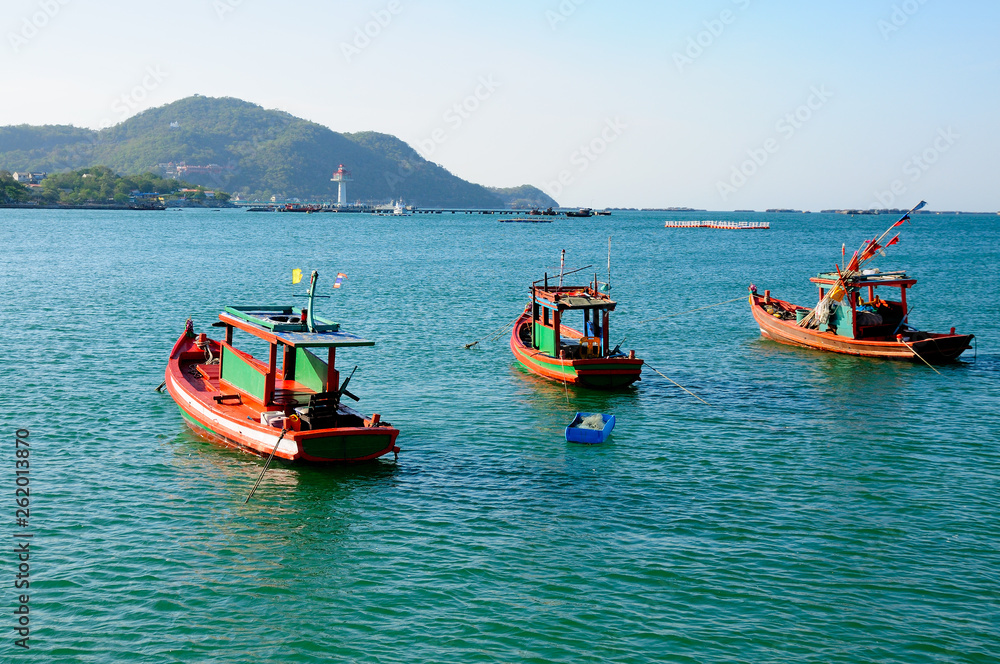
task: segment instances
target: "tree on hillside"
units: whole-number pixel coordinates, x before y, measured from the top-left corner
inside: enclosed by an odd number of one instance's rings
[[[29,199],[30,195],[28,188],[13,179],[12,173],[5,171],[0,171],[0,203],[6,204],[21,203]]]
[[[104,203],[111,201],[122,203],[128,202],[133,193],[169,195],[192,185],[179,180],[167,179],[152,173],[129,176],[119,176],[105,165],[52,175],[42,182],[42,200],[67,204]]]

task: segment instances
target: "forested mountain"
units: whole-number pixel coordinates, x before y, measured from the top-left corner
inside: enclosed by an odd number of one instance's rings
[[[271,110],[237,99],[194,96],[142,113],[118,125],[98,131],[66,126],[0,126],[0,170],[59,172],[104,164],[119,174],[157,173],[167,175],[178,165],[213,167],[202,171],[193,168],[180,174],[181,179],[250,198],[299,198],[303,200],[336,200],[337,186],[329,180],[340,163],[352,172],[354,180],[348,187],[349,201],[382,202],[398,198],[417,206],[498,207],[515,200],[545,207],[557,204],[537,188],[527,186],[512,190],[493,190],[460,179],[438,165],[425,160],[407,144],[393,136],[372,132],[343,134],[280,111]]]

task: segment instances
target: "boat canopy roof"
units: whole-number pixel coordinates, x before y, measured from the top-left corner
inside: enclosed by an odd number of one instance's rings
[[[917,283],[916,279],[907,277],[904,271],[888,272],[880,272],[876,270],[869,270],[850,278],[846,283],[852,287],[910,287]],[[811,282],[823,285],[836,285],[840,280],[840,276],[836,271],[835,272],[821,273],[816,277],[810,278]]]
[[[308,332],[307,322],[290,307],[266,307],[226,306],[225,312],[237,318],[276,332]],[[331,321],[324,320],[314,316],[314,332],[335,332],[339,330],[339,324]]]
[[[283,344],[292,347],[315,348],[327,348],[373,346],[375,342],[341,331],[339,324],[314,317],[314,332],[308,331],[307,324],[291,307],[226,307],[224,312],[219,315],[220,321],[271,343]]]
[[[618,304],[605,295],[594,292],[590,287],[573,287],[553,288],[535,287],[535,295],[538,303],[549,308],[564,310],[605,309],[612,312]]]
[[[597,298],[587,294],[579,294],[577,295],[563,296],[556,299],[560,309],[565,309],[570,310],[592,308],[605,308],[612,309],[616,307],[616,302],[603,298]]]

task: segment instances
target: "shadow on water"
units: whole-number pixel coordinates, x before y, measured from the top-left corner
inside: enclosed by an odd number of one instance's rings
[[[617,390],[598,390],[585,387],[558,383],[536,376],[523,369],[520,365],[509,367],[509,374],[514,384],[515,394],[525,402],[529,408],[546,412],[558,411],[589,412],[608,412],[616,408],[635,404],[639,395],[639,390],[635,385]]]
[[[741,353],[718,359],[715,371],[693,379],[690,388],[715,406],[721,406],[732,415],[773,432],[789,431],[792,427],[803,426],[809,427],[822,420],[831,429],[843,428],[843,419],[851,421],[861,417],[861,413],[878,413],[918,409],[932,404],[932,394],[948,390],[951,384],[967,383],[979,371],[990,371],[989,360],[983,366],[983,354],[979,359],[980,368],[967,360],[931,368],[919,363],[859,357],[791,346],[758,337],[743,343]],[[773,404],[781,404],[781,413],[773,412]]]
[[[370,491],[389,488],[398,473],[398,464],[388,457],[357,464],[320,466],[294,464],[278,459],[272,461],[253,500],[265,492],[279,493],[284,500],[301,498],[307,502],[339,497],[353,490]],[[175,449],[175,463],[185,476],[192,478],[187,482],[200,482],[235,496],[242,502],[263,470],[267,459],[205,438],[186,428],[167,443]]]
[[[351,547],[352,535],[358,527],[369,528],[386,503],[386,496],[396,488],[400,468],[392,461],[377,460],[361,464],[338,466],[307,466],[273,462],[249,503],[244,502],[264,467],[265,459],[203,438],[187,429],[167,441],[174,451],[174,468],[179,479],[161,498],[160,505],[194,494],[201,496],[199,502],[208,508],[187,517],[195,521],[175,537],[179,546],[194,548],[217,560],[217,564],[239,576],[267,575],[275,593],[294,587],[294,578],[275,577],[275,570],[290,569],[288,559],[298,559],[298,554],[276,559],[271,555],[274,550],[325,552],[329,554],[309,557],[315,575],[323,575],[323,560],[340,556],[343,549]]]

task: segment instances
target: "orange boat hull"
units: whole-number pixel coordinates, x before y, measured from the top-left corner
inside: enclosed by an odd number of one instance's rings
[[[532,373],[547,379],[569,385],[580,385],[596,389],[616,389],[628,386],[640,380],[643,360],[624,357],[581,359],[566,359],[556,358],[535,349],[522,341],[522,329],[532,324],[530,316],[526,311],[514,326],[510,341],[511,350],[519,363]],[[579,334],[567,328],[563,328],[569,334]]]
[[[752,294],[749,299],[752,314],[758,325],[762,336],[779,343],[838,353],[867,357],[920,362],[922,358],[928,362],[940,364],[955,361],[970,345],[973,335],[944,334],[928,334],[926,339],[904,342],[894,339],[854,339],[799,326],[794,320],[781,320],[764,311],[764,297]],[[770,297],[770,303],[789,312],[804,308]]]
[[[266,457],[274,451],[274,456],[285,461],[323,464],[364,462],[400,450],[394,445],[399,431],[393,427],[365,420],[365,426],[301,431],[287,431],[280,443],[281,429],[260,422],[260,413],[265,410],[282,410],[277,406],[265,409],[254,404],[235,401],[216,402],[214,397],[221,395],[217,381],[200,373],[197,368],[204,360],[204,351],[197,348],[192,338],[182,335],[172,350],[165,375],[168,392],[177,404],[187,424],[200,435],[214,441]],[[216,341],[208,340],[217,357],[220,348]],[[341,406],[345,412],[364,417]]]

